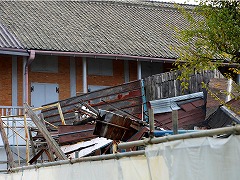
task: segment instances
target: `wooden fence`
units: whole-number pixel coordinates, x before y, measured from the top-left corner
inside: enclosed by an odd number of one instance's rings
[[[174,71],[155,75],[148,77],[144,79],[146,96],[147,101],[155,100],[157,99],[168,98],[182,95],[189,94],[202,91],[202,82],[207,83],[209,82],[211,78],[224,78],[222,74],[217,70],[211,70],[213,71],[207,70],[209,71],[201,71],[203,72],[193,74],[190,79],[188,89],[184,89],[181,85],[181,81],[177,79],[180,74],[180,72],[178,71]]]

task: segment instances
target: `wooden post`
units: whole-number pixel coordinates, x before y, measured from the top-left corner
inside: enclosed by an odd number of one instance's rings
[[[173,130],[173,134],[178,134],[178,111],[177,110],[173,110],[172,113],[172,120]]]
[[[153,138],[154,136],[154,112],[152,108],[150,108],[149,111],[149,119],[150,133],[150,138]]]
[[[39,117],[35,114],[29,105],[25,103],[24,106],[24,107],[26,110],[26,112],[28,115],[32,120],[34,122],[38,129],[42,134],[48,144],[48,145],[53,151],[57,157],[61,160],[67,160],[67,158],[60,148],[56,142],[51,136],[49,132],[45,126],[41,121]]]
[[[4,127],[2,119],[0,117],[0,130],[1,134],[5,149],[7,157],[7,160],[9,164],[10,168],[14,168],[15,166],[15,165],[12,153],[10,147],[6,133],[4,129]]]
[[[113,141],[112,147],[113,151],[112,149],[114,155],[115,154],[117,153],[117,142],[115,141]]]
[[[30,158],[29,153],[29,136],[28,132],[27,119],[26,114],[24,114],[24,128],[25,132],[26,146],[26,165],[29,165],[28,161],[29,163],[29,156]]]

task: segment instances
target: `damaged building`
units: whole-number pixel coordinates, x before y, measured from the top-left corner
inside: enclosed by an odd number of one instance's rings
[[[228,106],[239,107],[239,91],[233,88],[229,93],[227,85],[228,81],[218,70],[197,72],[191,76],[188,89],[183,89],[180,82],[177,78],[181,72],[170,70],[178,57],[175,51],[170,47],[179,43],[175,37],[175,31],[161,24],[177,25],[180,29],[186,27],[186,22],[172,3],[92,1],[45,2],[41,1],[1,1],[0,44],[0,92],[1,136],[3,140],[1,146],[1,169],[5,170],[22,166],[63,160],[64,161],[86,157],[110,155],[138,150],[138,154],[145,148],[144,143],[125,148],[119,148],[117,144],[172,134],[177,127],[177,133],[197,130],[223,127],[239,123],[239,112]],[[211,95],[220,92],[217,96],[221,101],[216,101]],[[202,88],[202,81],[207,84],[208,89]],[[173,124],[173,113],[177,122],[177,126]],[[232,82],[231,87],[239,87],[236,83]],[[129,22],[121,21],[125,17]],[[51,18],[46,18],[43,11]],[[190,10],[193,6],[185,6]]]

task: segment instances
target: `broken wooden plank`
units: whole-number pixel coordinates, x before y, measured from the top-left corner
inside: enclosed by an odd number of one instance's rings
[[[28,104],[24,104],[24,108],[26,109],[26,112],[28,115],[32,120],[35,124],[46,140],[48,144],[51,149],[60,160],[67,160],[67,158],[60,148],[56,142],[51,136],[49,132],[45,126],[41,121],[39,117],[36,115]]]
[[[37,161],[37,160],[43,153],[44,152],[45,152],[50,162],[54,161],[53,160],[53,159],[50,154],[48,150],[43,148],[43,149],[40,150],[29,162],[29,164],[32,164]]]
[[[2,140],[4,144],[5,149],[7,157],[7,160],[9,164],[10,168],[16,167],[15,166],[15,165],[12,153],[10,147],[6,133],[4,129],[3,121],[0,116],[0,130],[2,138]]]

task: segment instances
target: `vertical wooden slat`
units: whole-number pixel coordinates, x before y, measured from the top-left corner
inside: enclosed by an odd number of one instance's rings
[[[5,149],[7,157],[7,160],[9,164],[10,168],[16,167],[15,166],[15,165],[12,153],[10,147],[8,139],[5,131],[4,128],[3,122],[1,118],[0,119],[0,129],[2,140],[4,144]]]
[[[27,121],[26,114],[24,114],[24,128],[25,132],[26,146],[26,165],[29,165],[29,162],[28,164],[29,160],[29,137],[28,130]]]

